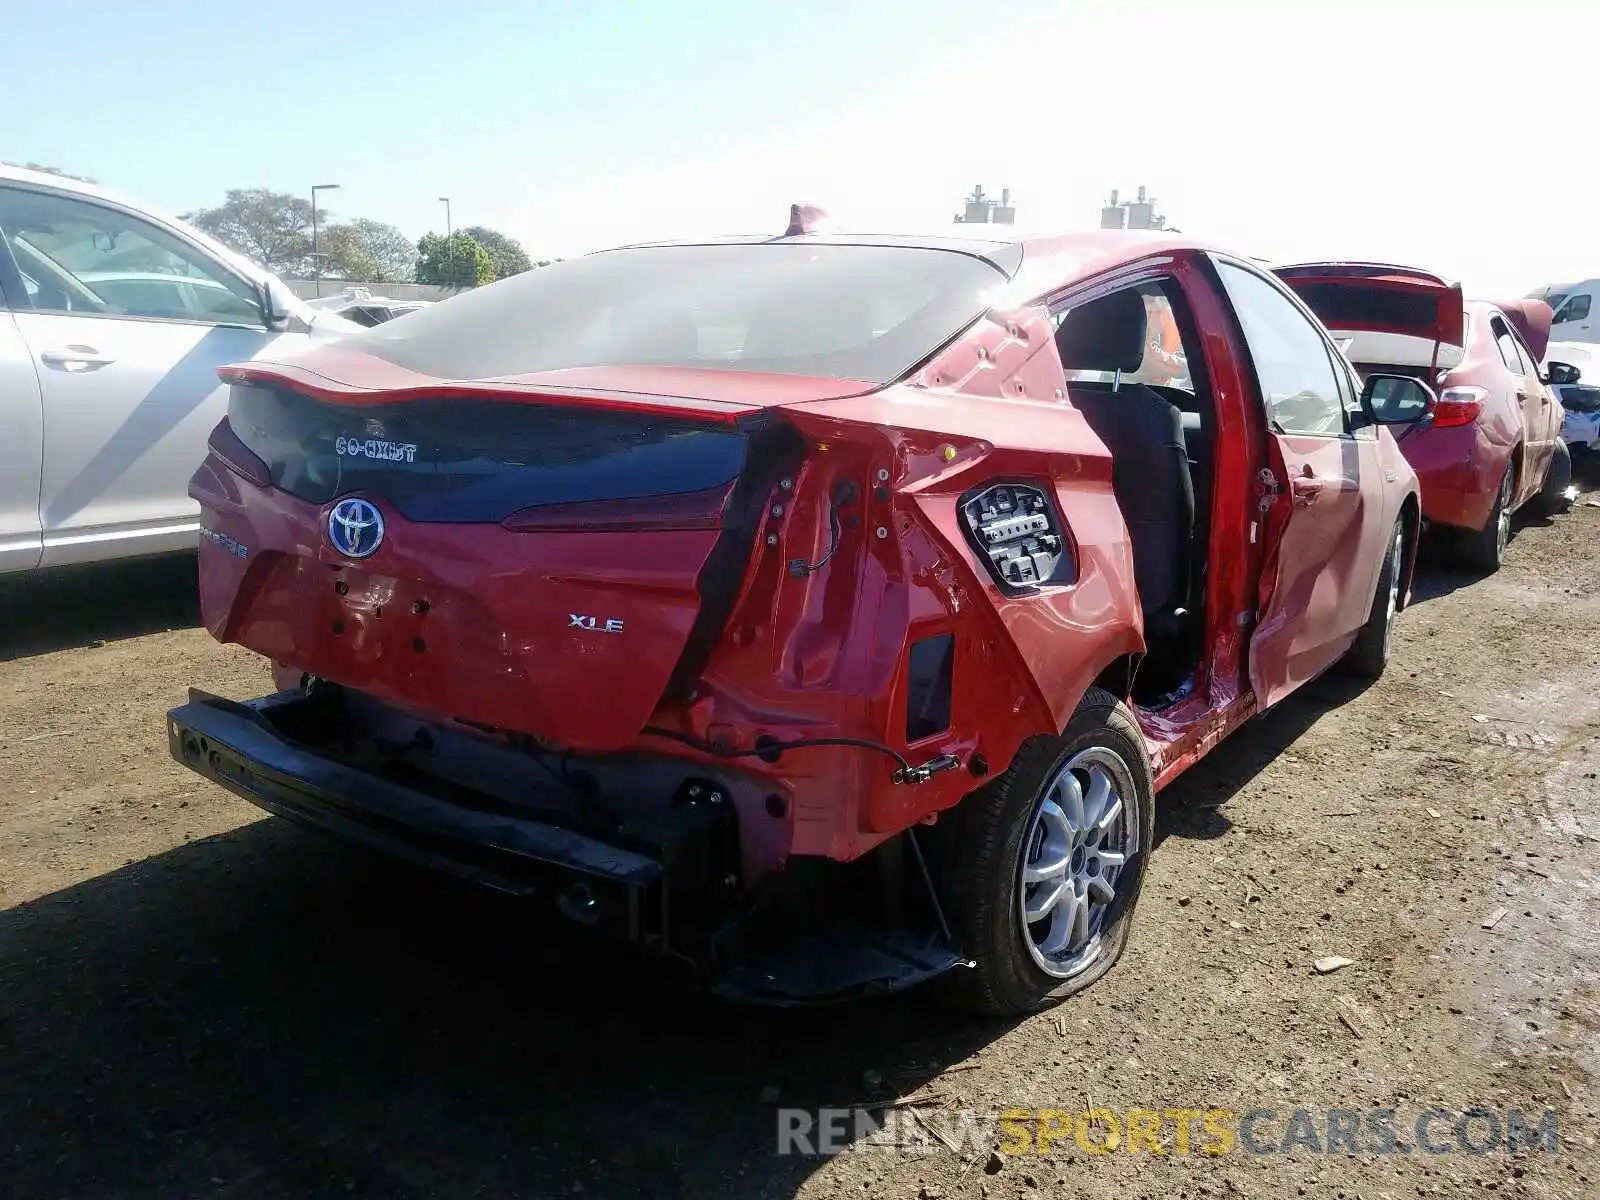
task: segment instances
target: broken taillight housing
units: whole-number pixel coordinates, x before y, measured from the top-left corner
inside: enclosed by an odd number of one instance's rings
[[[1445,389],[1440,395],[1432,416],[1432,425],[1437,428],[1462,426],[1474,423],[1481,413],[1488,393],[1485,389],[1474,386],[1458,386]]]
[[[270,487],[272,483],[271,473],[266,463],[247,447],[232,429],[229,421],[225,416],[214,429],[208,439],[208,449],[235,473],[259,487]]]
[[[1004,482],[986,485],[967,494],[960,503],[961,524],[969,542],[987,565],[998,584],[1009,590],[1026,590],[1040,585],[1073,583],[1077,568],[1063,526],[1046,489],[1033,484]]]

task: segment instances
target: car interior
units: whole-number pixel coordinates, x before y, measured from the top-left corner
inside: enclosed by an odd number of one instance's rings
[[[1056,342],[1071,401],[1112,453],[1113,490],[1129,531],[1148,651],[1135,683],[1133,700],[1145,707],[1164,708],[1188,695],[1203,646],[1203,599],[1210,526],[1215,410],[1204,372],[1196,330],[1176,285],[1158,280],[1095,299],[1057,314]],[[1169,345],[1175,333],[1180,346]]]

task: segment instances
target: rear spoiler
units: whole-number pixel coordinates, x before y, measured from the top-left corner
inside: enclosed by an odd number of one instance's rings
[[[568,388],[543,384],[535,386],[504,380],[462,381],[434,380],[401,371],[406,381],[395,386],[355,386],[291,363],[249,362],[218,367],[217,376],[226,384],[281,386],[330,404],[364,406],[444,399],[495,399],[510,403],[540,404],[634,412],[732,425],[761,410],[762,405],[598,389]]]

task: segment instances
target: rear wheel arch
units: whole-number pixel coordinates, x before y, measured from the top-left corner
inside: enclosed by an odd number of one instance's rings
[[[958,948],[974,960],[975,969],[957,972],[946,980],[947,996],[962,1007],[989,1015],[1017,1016],[1042,1008],[1090,985],[1117,961],[1125,945],[1153,840],[1153,778],[1142,735],[1132,710],[1111,693],[1093,686],[1085,692],[1060,735],[1029,737],[1010,767],[969,794],[930,836],[930,866]],[[1029,899],[1016,888],[1045,789],[1055,772],[1105,752],[1118,813],[1126,812],[1124,840],[1116,849],[1122,863],[1100,934],[1086,950],[1091,956],[1069,970],[1041,971],[1039,960],[1030,955],[1017,908]],[[1082,857],[1091,871],[1104,849],[1088,846],[1085,855],[1074,854],[1069,865],[1076,870]]]
[[[1096,676],[1092,686],[1105,690],[1125,702],[1130,698],[1135,677],[1144,657],[1144,652],[1140,650],[1120,654],[1109,662]]]
[[[1089,697],[1096,692],[1106,693],[1132,710],[1131,693],[1134,676],[1145,655],[1143,639],[1136,627],[1125,625],[1105,631],[1105,638],[1090,661],[1091,670],[1083,672],[1081,686],[1039,693],[1049,714],[1030,723],[1031,727],[1019,740],[1013,752],[988,761],[988,782],[1004,774],[1037,743],[1051,741],[1061,736]],[[943,812],[950,813],[965,805],[973,793],[969,793]]]

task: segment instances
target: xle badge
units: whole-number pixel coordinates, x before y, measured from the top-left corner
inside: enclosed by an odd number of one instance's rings
[[[624,622],[619,619],[603,619],[593,616],[574,614],[569,614],[569,628],[579,629],[588,632],[596,632],[608,634],[621,634],[624,629]]]

